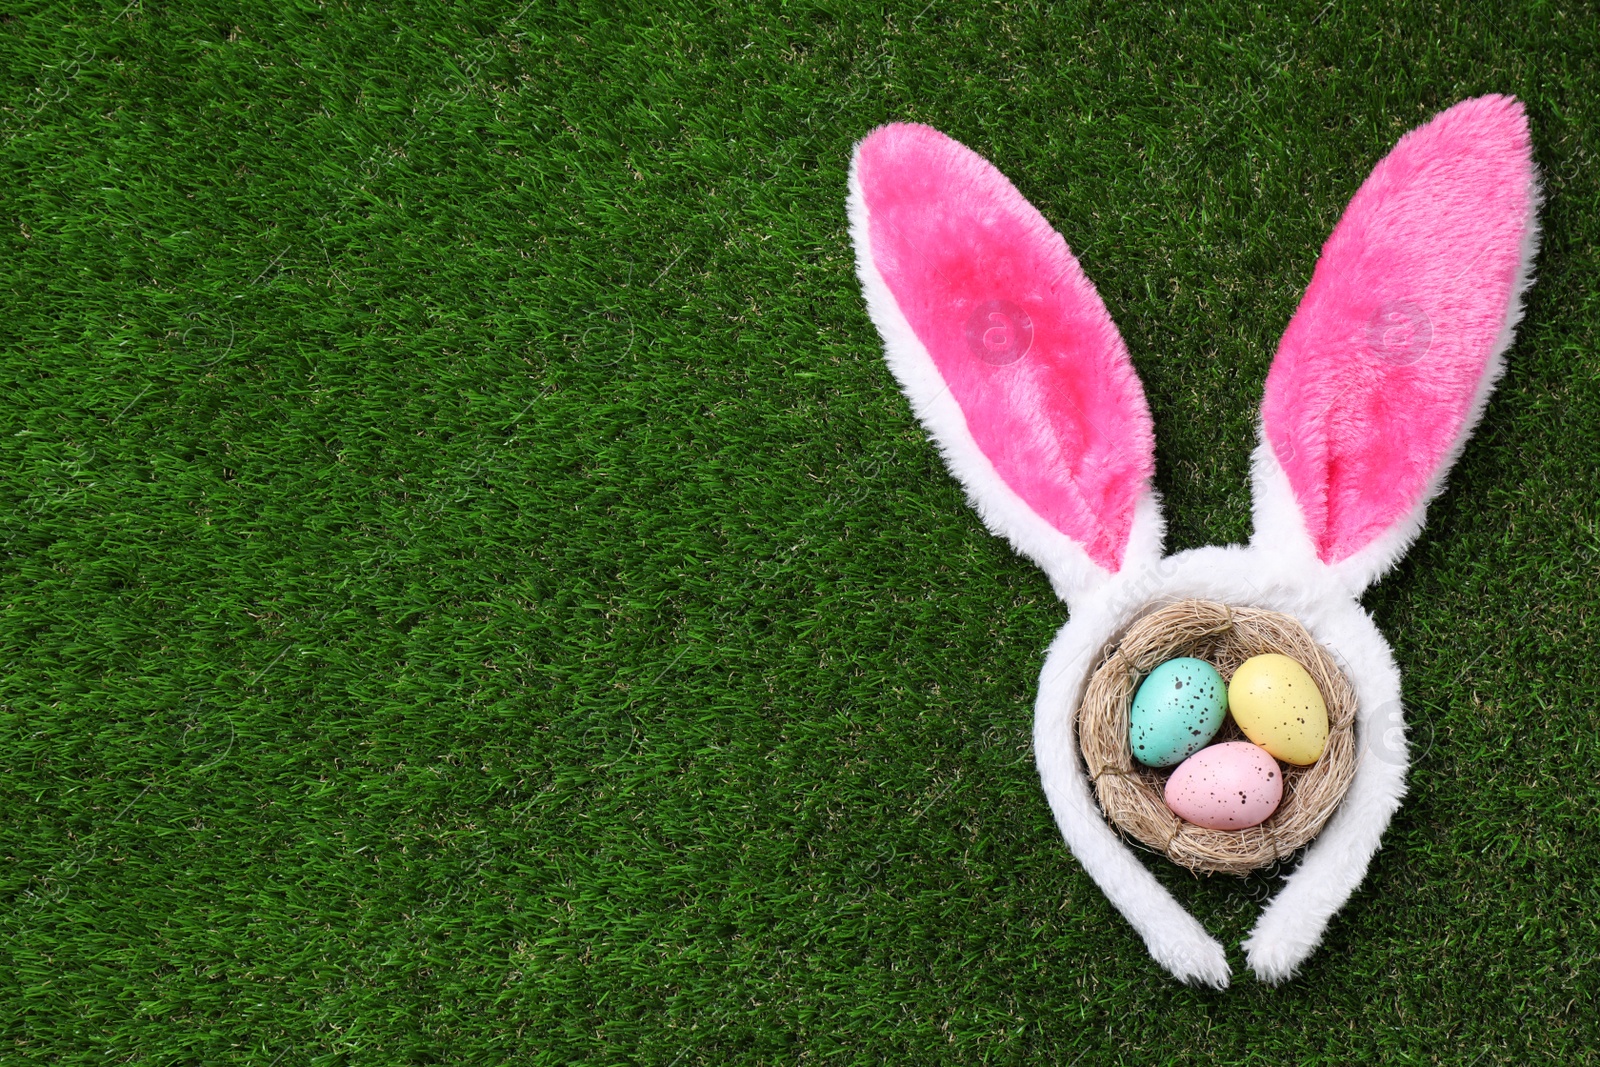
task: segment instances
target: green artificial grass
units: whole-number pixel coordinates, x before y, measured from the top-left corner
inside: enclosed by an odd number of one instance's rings
[[[1596,712],[1600,421],[1600,20],[1588,5],[1286,5],[779,4],[766,7],[155,3],[19,4],[0,17],[0,654],[0,1060],[7,1063],[1280,1064],[1583,1064],[1600,1060],[1600,712]],[[1068,237],[1120,325],[1151,399],[1172,550],[1249,536],[1247,464],[1262,379],[1322,242],[1367,171],[1405,130],[1461,98],[1497,90],[1527,101],[1547,196],[1537,277],[1508,373],[1417,547],[1365,600],[1401,661],[1417,753],[1410,793],[1366,879],[1300,978],[1276,990],[1253,980],[1237,947],[1275,878],[1203,879],[1148,861],[1229,948],[1237,977],[1225,994],[1173,983],[1070,856],[1051,821],[1031,760],[1031,699],[1045,647],[1066,616],[1041,573],[984,530],[893,386],[857,288],[843,210],[849,148],[878,122],[926,120],[993,159]]]

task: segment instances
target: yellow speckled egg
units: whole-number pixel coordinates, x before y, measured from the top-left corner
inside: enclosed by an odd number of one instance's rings
[[[1300,663],[1280,653],[1251,657],[1238,667],[1229,682],[1228,699],[1230,713],[1246,736],[1274,757],[1287,763],[1303,766],[1314,763],[1323,753],[1330,732],[1326,704],[1314,680]]]

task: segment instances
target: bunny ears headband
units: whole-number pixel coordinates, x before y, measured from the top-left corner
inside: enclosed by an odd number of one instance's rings
[[[1144,394],[1116,325],[1064,240],[997,169],[969,149],[924,125],[896,124],[877,129],[857,146],[850,176],[849,212],[860,280],[893,373],[987,526],[1044,569],[1072,615],[1048,655],[1036,706],[1035,749],[1046,796],[1073,852],[1166,968],[1182,979],[1225,986],[1229,971],[1223,950],[1165,891],[1099,817],[1074,746],[1071,718],[1096,654],[1159,597],[1199,596],[1290,612],[1345,663],[1359,697],[1358,728],[1370,735],[1399,721],[1399,678],[1389,648],[1355,598],[1398,560],[1422,528],[1426,509],[1485,406],[1512,337],[1536,244],[1537,184],[1524,108],[1509,96],[1486,96],[1461,102],[1406,135],[1361,186],[1324,248],[1302,302],[1286,329],[1267,380],[1253,465],[1255,534],[1250,545],[1202,548],[1164,559],[1160,504],[1152,485],[1154,438]],[[1320,941],[1325,925],[1358,884],[1404,789],[1404,745],[1396,759],[1364,752],[1346,799],[1246,941],[1251,966],[1266,981],[1286,979]]]

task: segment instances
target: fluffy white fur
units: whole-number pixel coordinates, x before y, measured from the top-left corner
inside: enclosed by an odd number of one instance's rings
[[[1358,737],[1381,737],[1399,700],[1399,674],[1385,642],[1363,609],[1337,585],[1326,567],[1309,571],[1297,554],[1282,555],[1254,546],[1205,547],[1163,559],[1147,569],[1125,570],[1095,594],[1081,601],[1051,647],[1041,677],[1035,717],[1035,752],[1047,798],[1069,846],[1111,901],[1139,931],[1154,958],[1181,980],[1225,987],[1230,974],[1224,952],[1140,864],[1099,813],[1076,745],[1073,716],[1089,675],[1105,651],[1133,620],[1160,604],[1192,596],[1291,613],[1344,664],[1358,691]],[[1380,758],[1366,751],[1346,800],[1261,917],[1247,945],[1250,966],[1261,979],[1275,982],[1288,978],[1320,941],[1326,924],[1360,880],[1404,791],[1405,752],[1385,750]]]

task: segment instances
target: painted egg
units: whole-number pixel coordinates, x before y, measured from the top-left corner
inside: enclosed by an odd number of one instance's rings
[[[1225,721],[1227,691],[1222,676],[1208,663],[1198,658],[1176,658],[1159,664],[1143,681],[1135,694],[1130,711],[1129,744],[1134,758],[1144,765],[1158,768],[1175,766],[1208,744]]]
[[[1179,765],[1168,778],[1164,797],[1169,808],[1184,820],[1204,828],[1222,830],[1249,828],[1262,823],[1276,811],[1282,799],[1283,775],[1278,763],[1263,749],[1249,742],[1228,742],[1205,748]]]
[[[1251,657],[1237,668],[1229,683],[1228,698],[1231,714],[1246,736],[1273,756],[1288,763],[1304,766],[1314,763],[1324,751],[1329,731],[1327,708],[1319,688],[1304,667],[1292,658],[1277,653]]]

